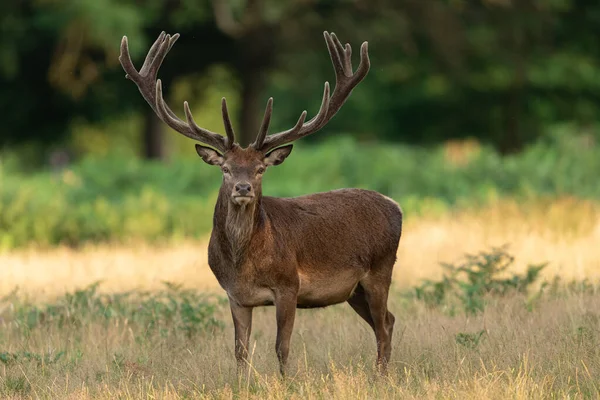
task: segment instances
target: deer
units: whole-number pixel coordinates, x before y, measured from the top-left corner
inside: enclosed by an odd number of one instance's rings
[[[342,45],[336,35],[325,31],[324,36],[335,74],[335,87],[332,94],[326,81],[320,108],[312,119],[306,121],[307,111],[303,111],[294,127],[281,132],[268,134],[273,107],[273,97],[268,99],[263,119],[254,142],[244,148],[236,141],[225,98],[220,102],[225,136],[196,125],[187,101],[183,105],[186,121],[180,119],[164,101],[161,80],[156,77],[160,66],[179,36],[162,32],[151,47],[140,70],[136,69],[130,57],[127,35],[122,38],[119,59],[127,78],[136,84],[142,96],[162,121],[177,132],[202,144],[195,144],[196,151],[205,163],[219,167],[222,173],[222,182],[214,208],[213,225],[208,247],[209,267],[228,297],[234,329],[234,351],[238,369],[248,364],[253,308],[264,306],[275,306],[277,330],[275,348],[281,375],[285,376],[296,313],[296,309],[325,307],[345,302],[371,327],[375,335],[377,351],[376,364],[380,372],[386,373],[392,350],[392,339],[395,317],[388,309],[388,297],[402,229],[403,214],[397,202],[382,194],[367,189],[347,188],[289,198],[262,196],[262,179],[267,169],[282,164],[291,153],[294,141],[319,131],[333,118],[354,89],[365,77],[369,70],[368,41],[361,45],[359,67],[353,72],[350,44]]]

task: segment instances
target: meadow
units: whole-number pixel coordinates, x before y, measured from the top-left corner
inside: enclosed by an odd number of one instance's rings
[[[400,201],[407,215],[389,305],[397,320],[389,374],[383,378],[374,373],[375,342],[369,327],[344,303],[324,309],[298,311],[292,343],[290,373],[286,379],[280,379],[274,350],[275,321],[273,308],[255,308],[251,347],[252,359],[248,374],[237,377],[233,352],[233,330],[227,303],[207,265],[206,234],[210,228],[190,224],[189,217],[210,218],[219,176],[200,163],[193,170],[186,159],[163,169],[133,160],[128,164],[89,160],[61,173],[23,173],[5,163],[0,215],[4,246],[0,256],[0,398],[124,398],[184,399],[191,398],[321,399],[326,398],[447,398],[464,399],[597,398],[600,394],[600,206],[596,173],[599,150],[579,139],[537,144],[521,155],[501,159],[485,148],[468,145],[414,153],[404,148],[377,149],[381,163],[371,163],[354,142],[332,142],[322,148],[305,147],[295,155],[306,163],[295,171],[273,169],[265,179],[265,189],[276,195],[290,195],[343,186],[363,186],[378,189]],[[114,178],[100,178],[111,166]],[[69,208],[82,218],[70,220]],[[422,156],[427,160],[406,170]],[[94,220],[114,215],[109,222]],[[131,230],[120,234],[126,224]]]

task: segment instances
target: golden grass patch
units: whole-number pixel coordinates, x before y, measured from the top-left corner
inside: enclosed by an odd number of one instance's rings
[[[0,366],[0,398],[12,395],[28,398],[109,399],[165,399],[204,398],[227,399],[397,399],[482,399],[595,398],[600,395],[600,316],[600,296],[596,293],[567,293],[561,297],[543,299],[532,312],[523,307],[524,297],[518,295],[490,304],[484,313],[474,316],[459,315],[451,317],[393,294],[390,308],[396,313],[397,321],[393,343],[394,348],[388,376],[380,378],[375,372],[375,343],[373,334],[365,323],[345,305],[316,310],[299,310],[292,340],[289,374],[286,380],[280,379],[273,345],[276,327],[273,307],[256,309],[251,345],[251,367],[247,375],[237,377],[233,351],[232,325],[227,319],[227,311],[223,309],[221,317],[227,321],[225,330],[201,334],[190,339],[177,335],[163,337],[157,332],[147,336],[145,328],[117,320],[80,326],[50,326],[20,334],[18,329],[0,337],[1,351],[19,351],[24,349],[39,354],[61,350],[67,352],[60,363],[48,365],[25,361]],[[481,342],[475,347],[464,346],[456,339],[457,335],[484,330]]]
[[[522,271],[531,263],[550,262],[543,276],[559,275],[566,279],[587,279],[597,280],[600,276],[600,206],[590,202],[569,198],[558,201],[541,201],[522,203],[516,201],[504,200],[483,208],[455,211],[434,218],[406,216],[395,269],[395,284],[401,287],[413,286],[423,279],[438,278],[442,271],[439,262],[455,262],[467,252],[473,253],[508,243],[508,251],[516,257],[515,271]],[[177,282],[202,290],[221,290],[207,265],[207,241],[174,244],[99,245],[75,249],[64,247],[53,249],[38,249],[32,248],[0,254],[0,294],[10,292],[16,287],[35,297],[55,296],[100,280],[103,291],[122,291],[136,288],[151,289],[160,287],[163,281]]]

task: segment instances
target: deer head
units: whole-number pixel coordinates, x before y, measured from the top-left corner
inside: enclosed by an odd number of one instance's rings
[[[262,178],[264,173],[268,167],[281,164],[290,153],[292,149],[292,145],[282,146],[267,153],[250,147],[245,149],[235,144],[222,155],[214,149],[196,144],[196,151],[205,162],[209,164],[219,166],[223,174],[223,180],[222,189],[229,194],[233,204],[239,206],[246,206],[252,203],[262,196]]]
[[[168,52],[179,37],[179,34],[169,35],[162,32],[149,51],[142,67],[138,72],[130,59],[127,37],[123,37],[121,44],[121,53],[119,59],[126,73],[126,77],[136,83],[142,95],[162,121],[181,134],[211,147],[196,145],[196,151],[206,163],[220,167],[223,173],[223,187],[230,195],[233,205],[246,206],[261,197],[261,183],[263,174],[268,167],[281,164],[291,152],[292,145],[282,146],[318,131],[336,114],[350,94],[352,90],[367,74],[370,66],[367,41],[361,45],[360,63],[356,72],[352,72],[351,57],[352,51],[349,44],[343,46],[334,33],[324,32],[325,41],[335,70],[336,84],[334,91],[330,96],[329,82],[325,82],[324,91],[320,109],[315,117],[305,123],[307,112],[303,111],[294,127],[285,131],[268,135],[268,131],[273,108],[273,98],[268,100],[264,117],[255,141],[248,148],[243,148],[235,142],[235,136],[230,119],[225,98],[222,99],[222,114],[226,135],[225,137],[198,126],[193,119],[188,103],[184,102],[185,121],[179,119],[163,100],[161,79],[157,79],[158,70]]]

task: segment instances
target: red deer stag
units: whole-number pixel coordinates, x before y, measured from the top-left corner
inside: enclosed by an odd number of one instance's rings
[[[197,153],[206,163],[220,167],[223,177],[213,217],[213,227],[208,250],[209,266],[228,296],[235,330],[235,355],[239,366],[246,363],[254,306],[275,305],[277,327],[276,348],[281,374],[285,373],[296,308],[324,307],[346,301],[372,328],[376,337],[378,366],[384,372],[391,353],[391,342],[395,318],[387,308],[388,294],[401,233],[402,213],[397,203],[378,192],[356,189],[343,189],[291,198],[262,197],[262,177],[268,167],[282,164],[293,148],[289,143],[320,130],[337,112],[355,87],[367,75],[370,65],[366,41],[362,45],[358,70],[352,72],[350,44],[343,46],[334,34],[323,32],[335,72],[336,85],[331,97],[328,81],[325,85],[321,106],[316,116],[305,123],[307,112],[303,112],[293,128],[267,136],[272,110],[272,97],[268,100],[263,121],[255,141],[245,149],[236,143],[225,99],[221,101],[226,138],[198,126],[192,116],[188,103],[184,101],[185,121],[176,116],[163,99],[161,81],[157,79],[157,71],[179,35],[166,35],[163,31],[152,46],[140,71],[135,69],[129,54],[127,37],[123,37],[119,59],[129,79],[136,83],[143,97],[166,124],[178,132],[211,147],[196,145]]]

